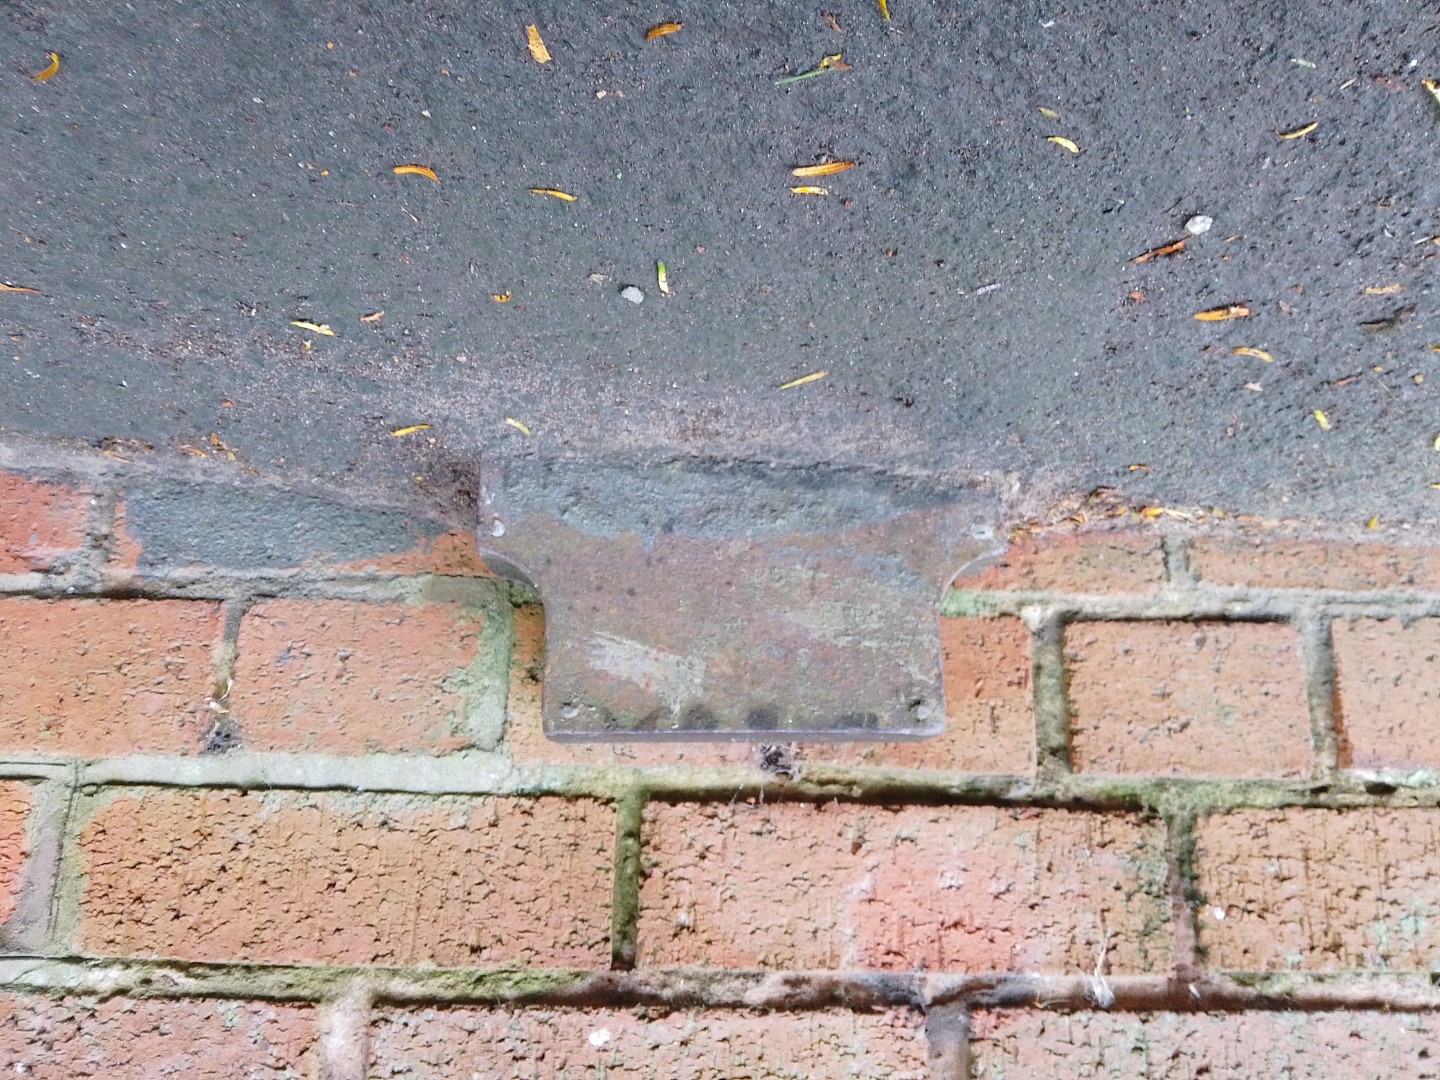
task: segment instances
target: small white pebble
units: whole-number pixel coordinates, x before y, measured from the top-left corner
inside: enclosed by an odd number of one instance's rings
[[[1224,908],[1218,907],[1212,907],[1211,912],[1212,917],[1217,921],[1224,921],[1226,917],[1226,912]]]
[[[620,294],[624,299],[634,304],[639,304],[643,302],[645,295],[641,289],[632,285],[624,288]]]
[[[1205,215],[1197,215],[1191,217],[1185,224],[1185,231],[1191,235],[1198,236],[1210,230],[1214,223],[1212,217]]]
[[[608,1029],[602,1029],[593,1030],[588,1036],[588,1041],[590,1045],[597,1048],[602,1046],[612,1040],[612,1036]]]

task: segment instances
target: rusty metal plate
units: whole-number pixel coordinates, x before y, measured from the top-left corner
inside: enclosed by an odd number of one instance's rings
[[[923,480],[867,471],[684,459],[622,464],[524,458],[483,466],[479,542],[496,573],[532,584],[545,606],[547,649],[543,688],[544,729],[551,738],[890,739],[933,735],[942,730],[944,717],[938,637],[938,603],[955,574],[999,555],[995,507],[985,499]]]

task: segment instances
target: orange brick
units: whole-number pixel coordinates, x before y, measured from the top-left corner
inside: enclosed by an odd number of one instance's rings
[[[1221,585],[1287,588],[1358,590],[1413,588],[1440,589],[1440,550],[1422,547],[1396,547],[1377,544],[1353,544],[1295,541],[1267,541],[1259,539],[1201,538],[1194,540],[1190,557],[1191,569],[1203,580]]]
[[[461,605],[282,599],[260,602],[246,612],[240,628],[234,686],[229,701],[241,744],[250,750],[359,754],[369,751],[449,751],[469,744],[464,732],[468,701],[462,685],[466,667],[477,657],[481,613]]]
[[[341,564],[339,568],[383,573],[406,574],[430,573],[440,575],[493,577],[477,549],[476,534],[472,531],[451,530],[440,534],[419,539],[414,547],[407,551],[382,554]]]
[[[20,783],[0,782],[0,924],[12,914],[16,894],[21,884],[21,877],[28,848],[27,835],[27,816],[31,803],[29,786]]]
[[[1440,768],[1440,619],[1420,619],[1408,626],[1397,620],[1338,620],[1332,624],[1334,659],[1337,678],[1341,766],[1364,768]]]
[[[729,1080],[740,1077],[768,1080],[796,1077],[854,1077],[925,1080],[926,1047],[915,1016],[899,1009],[864,1013],[827,1012],[750,1014],[726,1010],[640,1015],[623,1010],[494,1009],[454,1008],[417,1010],[386,1009],[377,1015],[371,1034],[371,1076],[446,1077],[606,1078],[612,1080]]]
[[[56,567],[86,545],[85,520],[89,495],[60,485],[35,481],[8,473],[0,473],[0,574],[48,570]]]
[[[85,880],[80,947],[92,954],[154,956],[221,961],[596,967],[608,965],[614,821],[609,807],[583,800],[495,798],[423,800],[409,797],[279,793],[153,791],[103,800],[81,835]]]
[[[1278,624],[1252,623],[1121,621],[1071,624],[1064,640],[1074,767],[1078,772],[1210,776],[1305,776],[1311,764],[1310,728],[1300,644],[1293,628]]]
[[[1198,888],[1205,898],[1199,910],[1200,941],[1207,965],[1222,970],[1301,970],[1430,969],[1440,962],[1440,943],[1430,927],[1440,906],[1440,881],[1433,872],[1435,853],[1440,846],[1440,810],[1360,808],[1342,811],[1323,809],[1245,810],[1204,818],[1197,837]]]
[[[220,604],[214,602],[169,600],[51,600],[0,598],[0,749],[95,756],[139,752],[193,753],[211,722],[204,704],[214,688],[214,650],[221,632]]]
[[[1022,774],[1034,772],[1036,739],[1033,710],[1029,632],[1018,618],[949,618],[941,620],[940,637],[947,717],[945,732],[933,738],[914,742],[830,744],[814,744],[804,747],[800,756],[806,761],[902,768],[952,770],[985,773]]]
[[[318,1063],[312,1050],[314,1035],[313,1009],[308,1006],[222,1000],[58,999],[0,994],[0,1072],[33,1080],[72,1080],[79,1077],[102,1077],[106,1080],[154,1080],[158,1077],[183,1077],[187,1080],[230,1080],[262,1077],[289,1080],[318,1075]]]
[[[1033,1010],[975,1012],[971,1019],[973,1076],[987,1080],[1021,1080],[1036,1077],[1057,1080],[1103,1077],[1112,1080],[1253,1080],[1257,1077],[1283,1077],[1287,1080],[1331,1080],[1336,1077],[1432,1077],[1437,1074],[1425,1063],[1433,1056],[1436,1026],[1432,1017],[1373,1011],[1334,1013],[1294,1012],[1257,1012],[1240,1014],[1114,1013],[1057,1014]]]
[[[749,968],[995,971],[1093,970],[1099,946],[1108,938],[1110,969],[1127,972],[1164,971],[1168,960],[1162,828],[1133,816],[987,807],[893,807],[791,804],[763,805],[650,805],[645,818],[638,954],[643,966],[698,965]]]
[[[1103,533],[1099,534],[1058,534],[1012,540],[1002,560],[977,574],[955,580],[952,587],[969,590],[1039,590],[1086,594],[1152,591],[1164,582],[1164,564],[1160,537],[1148,534]]]

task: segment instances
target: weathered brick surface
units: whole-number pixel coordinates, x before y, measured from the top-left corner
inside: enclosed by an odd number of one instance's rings
[[[1190,567],[1202,580],[1221,585],[1356,590],[1419,588],[1432,590],[1440,587],[1440,549],[1421,547],[1397,547],[1375,544],[1355,544],[1228,538],[1197,538],[1192,545]]]
[[[972,1016],[972,1076],[977,1080],[1078,1080],[1103,1077],[1107,1080],[1251,1080],[1273,1077],[1288,1080],[1331,1080],[1335,1078],[1434,1078],[1440,1075],[1440,1054],[1435,1047],[1440,1028],[1433,1016],[1366,1011],[1345,1013],[1258,1012],[1245,1014],[1105,1013],[1060,1014],[1018,1010],[1003,1012],[978,1012]]]
[[[1307,776],[1311,763],[1310,727],[1300,643],[1292,627],[1264,623],[1098,622],[1070,624],[1064,642],[1074,767],[1079,772],[1212,776]]]
[[[448,1080],[459,1077],[523,1077],[527,1080],[730,1080],[791,1080],[798,1077],[863,1077],[869,1080],[926,1080],[925,1047],[916,1016],[900,1010],[856,1014],[833,1012],[752,1014],[701,1010],[643,1016],[620,1010],[494,1010],[456,1009],[385,1010],[377,1016],[372,1032],[372,1078],[405,1077],[411,1080]]]
[[[1341,619],[1331,625],[1338,694],[1337,723],[1340,736],[1340,764],[1349,768],[1440,768],[1440,619],[1420,619],[1407,626],[1399,620]]]
[[[476,535],[473,531],[450,530],[436,535],[420,538],[413,547],[406,551],[374,555],[340,564],[339,568],[381,573],[406,574],[427,573],[458,576],[493,576],[477,550]]]
[[[58,566],[86,545],[85,524],[89,495],[65,486],[35,481],[7,473],[0,473],[0,574],[49,570]]]
[[[1035,740],[1029,632],[1019,618],[995,618],[949,618],[941,620],[940,637],[946,708],[946,730],[940,735],[923,741],[887,743],[813,744],[802,748],[801,760],[905,768],[951,770],[987,773],[1028,774],[1035,766]]]
[[[80,837],[85,879],[79,944],[87,953],[178,957],[197,960],[462,965],[602,966],[608,963],[614,823],[612,809],[588,800],[494,798],[421,800],[403,797],[153,791],[103,800]]]
[[[897,808],[834,804],[650,805],[645,816],[638,954],[642,966],[702,965],[749,968],[932,970],[1092,970],[1106,940],[1108,969],[1131,972],[1163,971],[1168,959],[1162,828],[1132,816],[984,807]]]
[[[1197,837],[1198,888],[1204,899],[1198,911],[1200,941],[1207,965],[1223,970],[1355,970],[1371,968],[1426,969],[1440,963],[1440,943],[1432,929],[1440,917],[1440,878],[1433,872],[1440,847],[1440,809],[1357,808],[1341,811],[1320,809],[1242,810],[1203,819]]]
[[[465,668],[476,659],[481,618],[476,610],[456,604],[414,604],[323,600],[278,599],[255,604],[242,619],[230,706],[241,745],[250,750],[355,754],[370,751],[447,751],[467,746]]]
[[[953,587],[968,590],[1041,590],[1085,594],[1151,591],[1164,582],[1164,563],[1160,537],[1154,535],[1121,533],[1057,534],[1013,539],[1003,557],[995,564],[977,574],[954,580]]]
[[[211,721],[204,704],[214,688],[214,650],[222,630],[219,603],[175,600],[52,600],[0,598],[0,749],[91,755],[148,752],[194,753]]]
[[[29,786],[21,783],[5,782],[0,784],[0,924],[13,912],[15,895],[21,884],[21,876],[27,851],[27,816],[31,802]]]
[[[60,999],[0,995],[0,1073],[38,1080],[72,1080],[81,1076],[110,1080],[154,1080],[173,1077],[188,1080],[308,1080],[318,1074],[313,1050],[313,1010],[309,1006],[252,1002],[198,1000]]]

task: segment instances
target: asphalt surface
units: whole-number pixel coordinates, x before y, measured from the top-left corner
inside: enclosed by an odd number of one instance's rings
[[[0,430],[115,446],[160,458],[207,453],[221,465],[373,495],[464,503],[477,456],[562,455],[605,461],[673,455],[933,474],[1002,495],[1017,514],[1104,484],[1129,504],[1205,505],[1313,520],[1440,519],[1437,274],[1440,270],[1440,105],[1420,83],[1440,76],[1440,15],[1418,3],[891,3],[892,22],[861,0],[815,4],[481,5],[453,2],[123,4],[6,0],[0,7],[0,280],[39,291],[0,293],[7,361],[0,371]],[[1134,265],[1133,256],[1181,237],[1194,214],[1215,220],[1180,253]],[[799,181],[789,169],[834,158],[859,162],[843,173]],[[838,52],[851,69],[775,86]],[[1195,321],[1194,312],[1237,303],[1253,314],[1224,322]],[[525,24],[536,24],[554,60],[537,64],[525,46]],[[440,182],[391,171],[405,162],[432,167]],[[645,29],[667,19],[684,28],[647,43]],[[52,79],[32,81],[54,50],[62,62]],[[672,296],[656,289],[655,262],[666,262]],[[792,195],[796,184],[825,185],[830,196]],[[291,319],[330,325],[334,337],[295,327]],[[529,193],[528,187],[564,189],[575,201]]]

